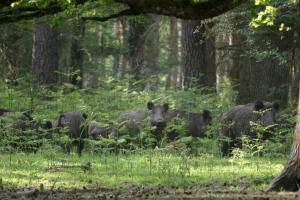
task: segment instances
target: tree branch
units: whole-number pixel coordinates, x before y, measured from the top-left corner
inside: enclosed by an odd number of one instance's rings
[[[174,16],[178,18],[185,19],[197,19],[199,20],[213,17],[224,13],[234,8],[243,3],[249,2],[249,0],[210,0],[196,3],[192,0],[178,0],[174,1],[166,0],[113,0],[115,1],[127,5],[135,10],[139,10],[143,14],[156,14],[170,16]]]
[[[37,11],[38,9],[37,7],[33,6],[23,7],[23,6],[21,7],[11,8],[11,9],[0,12],[0,16],[5,16],[9,15],[16,14],[23,12],[33,11]]]
[[[6,11],[0,13],[0,24],[6,23],[15,22],[23,20],[29,20],[35,18],[41,17],[54,14],[62,11],[61,7],[57,5],[55,5],[48,8],[42,9],[31,7],[21,7]],[[12,14],[5,15],[5,13],[10,13]],[[14,14],[15,12],[19,14]]]
[[[127,16],[140,15],[141,13],[131,8],[123,10],[118,13],[114,14],[104,17],[96,17],[98,16],[92,17],[82,17],[83,20],[88,20],[99,21],[103,22],[108,20],[110,19],[117,18],[123,16]]]
[[[0,3],[0,8],[7,7],[8,6],[16,0],[1,0]]]
[[[83,17],[84,20],[106,21],[110,19],[119,17],[121,16],[147,14],[154,14],[170,16],[174,16],[178,18],[187,19],[197,19],[199,20],[216,16],[221,14],[231,9],[236,7],[241,4],[250,1],[248,0],[211,0],[201,1],[198,3],[194,3],[194,0],[124,0],[114,0],[114,2],[123,4],[129,7],[129,8],[118,13],[105,17]],[[1,0],[0,5],[0,24],[12,22],[16,22],[22,20],[27,20],[44,16],[54,14],[65,10],[57,3],[52,4],[45,8],[40,8],[32,6],[25,7],[7,8],[1,11],[5,7],[6,7],[17,0]],[[89,1],[94,1],[92,0],[76,0],[75,5],[83,4]]]

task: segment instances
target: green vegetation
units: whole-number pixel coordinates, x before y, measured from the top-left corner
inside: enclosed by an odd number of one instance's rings
[[[196,184],[206,185],[205,184],[222,183],[243,177],[247,180],[258,180],[262,181],[258,188],[263,189],[270,179],[280,172],[286,159],[284,158],[264,158],[266,157],[245,159],[235,158],[223,158],[217,157],[207,154],[197,156],[187,155],[184,152],[174,153],[172,149],[156,149],[154,150],[139,151],[116,154],[111,153],[93,154],[84,154],[80,159],[76,154],[67,155],[56,152],[42,151],[41,153],[33,154],[15,153],[17,154],[1,154],[0,175],[2,180],[2,184],[6,186],[17,186],[19,187],[28,185],[37,187],[41,184],[47,187],[51,187],[54,183],[56,187],[77,188],[87,186],[92,183],[101,186],[120,186],[125,183],[130,184],[139,184],[184,186]]]
[[[220,103],[220,99],[233,94],[229,87],[224,85],[219,95],[206,94],[192,89],[187,91],[179,91],[137,92],[128,90],[126,85],[122,87],[120,83],[114,84],[111,80],[103,83],[101,90],[90,89],[86,90],[68,91],[68,86],[60,86],[54,93],[42,87],[33,92],[28,88],[23,89],[5,84],[1,84],[2,104],[15,110],[23,110],[31,107],[35,119],[46,120],[54,120],[62,112],[77,110],[88,114],[88,121],[97,121],[104,126],[114,123],[119,114],[129,109],[137,109],[146,110],[147,101],[152,100],[159,102],[169,102],[172,107],[181,108],[195,112],[199,112],[205,108],[211,110],[213,114],[213,123],[207,132],[207,137],[199,139],[182,136],[180,140],[170,143],[163,143],[154,149],[148,134],[149,128],[145,127],[140,136],[132,138],[125,135],[119,138],[103,138],[99,141],[86,139],[86,147],[83,156],[79,158],[74,152],[70,155],[64,154],[55,140],[40,139],[41,147],[37,149],[37,153],[24,153],[20,148],[6,148],[12,138],[8,136],[6,140],[2,140],[0,160],[0,177],[4,186],[16,186],[20,187],[28,185],[37,187],[41,184],[49,188],[53,185],[57,186],[76,188],[93,184],[100,186],[120,186],[125,183],[132,184],[168,185],[185,186],[195,184],[205,184],[222,183],[234,180],[241,177],[247,180],[261,180],[260,184],[251,186],[250,188],[264,188],[268,181],[282,169],[284,163],[291,144],[291,137],[293,129],[289,127],[284,127],[278,130],[284,133],[285,143],[282,143],[282,135],[264,143],[260,141],[247,139],[244,142],[244,148],[234,151],[233,158],[220,158],[219,139],[220,129],[219,124],[220,114],[230,107],[230,101]],[[185,124],[179,123],[177,129],[182,129]],[[290,123],[293,127],[294,118],[288,115],[291,119]],[[259,157],[258,149],[263,152],[263,156]],[[59,140],[69,140],[63,136]],[[257,125],[255,129],[264,129]],[[146,133],[146,138],[141,136]]]
[[[91,190],[101,191],[103,186],[113,193],[125,193],[126,199],[136,199],[135,185],[139,189],[144,200],[151,192],[143,190],[148,187],[156,187],[158,194],[162,186],[172,191],[166,194],[176,195],[177,186],[183,195],[191,194],[187,189],[222,195],[230,191],[228,196],[267,188],[267,191],[298,190],[300,183],[298,176],[300,152],[296,147],[300,146],[300,126],[296,124],[296,104],[299,100],[299,72],[300,0],[294,0],[172,0],[30,0],[5,0],[0,3],[0,199],[27,198],[27,190],[19,196],[15,190],[39,189],[41,199],[78,199],[77,194]],[[267,185],[283,168],[283,173],[268,186]],[[113,198],[110,193],[105,197],[100,195],[89,198]],[[72,143],[72,154],[65,154]],[[282,166],[291,154],[287,167]],[[130,186],[127,192],[118,188]],[[62,196],[52,197],[57,192],[61,192]]]

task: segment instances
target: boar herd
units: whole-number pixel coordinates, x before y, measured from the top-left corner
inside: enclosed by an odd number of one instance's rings
[[[167,125],[173,120],[178,118],[187,122],[186,127],[185,136],[200,137],[204,137],[207,129],[212,123],[212,116],[211,112],[207,110],[197,113],[189,112],[182,110],[174,109],[170,109],[168,102],[161,105],[148,102],[147,107],[148,111],[134,110],[130,110],[120,115],[117,119],[118,126],[102,127],[96,122],[92,122],[88,124],[87,115],[79,112],[67,112],[60,115],[52,122],[41,122],[33,119],[28,112],[21,113],[17,113],[8,109],[0,109],[1,122],[0,126],[3,127],[3,123],[7,117],[12,117],[12,127],[20,132],[28,130],[33,130],[32,132],[38,134],[43,131],[43,138],[51,139],[54,133],[64,134],[70,138],[72,142],[68,143],[63,146],[66,152],[70,152],[71,145],[77,146],[77,153],[81,155],[84,145],[85,138],[88,138],[96,140],[118,134],[119,128],[121,126],[128,131],[131,136],[137,136],[141,131],[142,123],[148,121],[152,131],[158,141],[165,137],[170,141],[176,140],[181,134],[175,129],[166,129]],[[242,147],[242,142],[241,137],[246,136],[253,138],[257,138],[257,133],[251,129],[251,123],[259,123],[272,129],[276,123],[279,111],[279,103],[275,102],[271,103],[258,101],[258,102],[234,106],[222,115],[221,124],[220,138],[225,137],[228,139],[220,140],[222,156],[227,156],[231,154],[233,148]],[[268,137],[267,133],[264,139]]]

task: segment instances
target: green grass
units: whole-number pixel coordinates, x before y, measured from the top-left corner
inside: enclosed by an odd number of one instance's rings
[[[125,183],[132,184],[168,185],[183,186],[197,184],[207,184],[222,183],[242,177],[248,180],[261,180],[268,181],[279,173],[287,159],[279,158],[255,157],[248,159],[221,158],[208,155],[196,156],[192,156],[180,155],[172,153],[168,153],[163,150],[159,149],[155,150],[140,151],[132,153],[120,154],[107,153],[98,155],[84,154],[80,159],[76,154],[67,155],[55,152],[55,153],[48,152],[33,154],[13,153],[15,154],[0,154],[0,177],[4,185],[17,187],[32,186],[38,187],[41,184],[47,187],[51,187],[55,183],[55,187],[78,188],[89,185],[91,183],[101,186],[106,186],[110,187],[119,186]],[[91,167],[86,167],[90,161]]]

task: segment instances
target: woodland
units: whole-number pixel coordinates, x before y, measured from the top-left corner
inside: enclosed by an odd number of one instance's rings
[[[300,0],[0,0],[0,199],[298,199],[300,180],[300,100],[299,96],[300,74]]]

